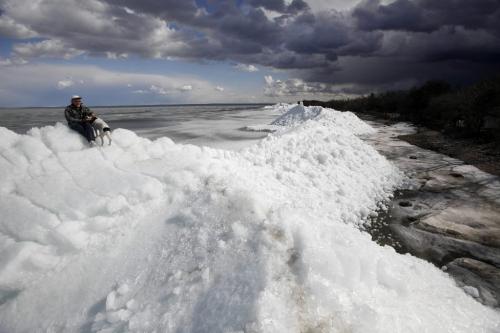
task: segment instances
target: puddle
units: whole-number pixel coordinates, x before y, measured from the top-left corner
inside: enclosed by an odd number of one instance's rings
[[[410,191],[402,190],[404,191],[399,190],[395,192],[392,200],[388,202],[381,208],[376,211],[376,216],[370,217],[364,229],[372,236],[372,240],[382,246],[388,245],[394,248],[399,253],[404,254],[409,252],[407,248],[401,243],[391,228],[391,224],[396,223],[400,223],[395,218],[392,213],[394,206],[407,197]],[[408,220],[408,224],[413,221]]]

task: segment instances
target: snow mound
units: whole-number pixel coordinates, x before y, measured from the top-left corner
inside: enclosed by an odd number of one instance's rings
[[[315,118],[322,112],[323,108],[318,106],[308,107],[301,105],[295,105],[297,106],[289,107],[288,111],[271,123],[272,125],[287,126],[291,126],[296,124],[301,123],[307,120]]]
[[[22,136],[0,128],[0,273],[0,332],[150,332],[155,331],[174,332],[386,332],[390,331],[427,332],[493,332],[498,329],[500,314],[481,305],[454,284],[448,276],[428,263],[413,257],[399,255],[391,248],[378,246],[358,227],[402,183],[403,175],[357,135],[372,133],[371,128],[352,114],[300,106],[290,107],[280,123],[283,128],[255,145],[238,152],[176,144],[167,138],[150,141],[121,128],[113,131],[113,146],[88,148],[81,138],[62,124],[34,129]]]
[[[287,110],[279,117],[271,123],[271,126],[280,126],[291,127],[296,125],[300,125],[307,121],[312,119],[316,122],[328,125],[337,130],[346,131],[356,135],[371,134],[375,132],[373,128],[364,122],[360,120],[357,116],[350,112],[339,112],[332,109],[324,108],[317,106],[306,107],[302,105],[289,105],[286,107],[280,104],[279,108],[287,108]]]

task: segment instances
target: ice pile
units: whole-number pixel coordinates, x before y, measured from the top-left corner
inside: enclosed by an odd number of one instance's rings
[[[358,227],[402,181],[402,174],[357,136],[374,130],[350,113],[342,113],[327,109],[290,106],[279,122],[283,129],[239,153],[176,143],[167,138],[150,141],[120,128],[113,132],[114,146],[88,149],[82,139],[62,125],[31,130],[27,135],[18,135],[0,128],[0,289],[0,332],[153,332],[495,332],[499,329],[500,314],[478,303],[456,286],[447,275],[426,262],[410,256],[397,255],[391,248],[378,246]]]
[[[292,126],[297,124],[302,123],[307,120],[315,118],[322,112],[323,108],[319,106],[304,107],[303,105],[298,105],[291,107],[288,111],[271,123],[271,125],[288,126]]]

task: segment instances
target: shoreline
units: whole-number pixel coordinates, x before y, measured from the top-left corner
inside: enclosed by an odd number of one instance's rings
[[[464,291],[481,303],[496,308],[500,307],[500,178],[465,162],[445,155],[439,152],[424,149],[402,139],[405,138],[419,138],[418,129],[406,123],[387,122],[381,119],[362,117],[379,131],[375,136],[365,138],[380,153],[397,166],[408,176],[409,182],[405,188],[396,191],[392,200],[388,202],[385,210],[379,210],[377,216],[372,219],[366,229],[378,244],[391,246],[399,253],[408,253],[430,262],[449,274]]]
[[[427,127],[414,124],[410,122],[381,118],[379,115],[355,112],[356,116],[365,121],[373,121],[385,125],[393,125],[399,123],[410,123],[415,130],[415,133],[398,135],[398,139],[421,148],[433,151],[462,161],[466,164],[472,165],[483,171],[493,175],[500,176],[500,146],[496,141],[488,142],[482,142],[476,138],[456,138],[448,136],[439,131],[427,128]]]
[[[477,140],[464,138],[451,138],[438,131],[433,130],[422,127],[417,127],[417,132],[413,134],[399,136],[398,138],[416,146],[434,151],[463,161],[467,164],[473,165],[479,169],[496,176],[500,176],[500,148],[496,142],[482,143]]]

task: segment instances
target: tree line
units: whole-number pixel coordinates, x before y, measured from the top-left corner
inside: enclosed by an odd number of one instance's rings
[[[349,99],[336,99],[325,102],[312,100],[304,100],[304,105],[318,105],[342,111],[348,111],[374,114],[382,117],[407,121],[433,129],[441,131],[451,136],[482,138],[488,140],[500,140],[500,75],[492,78],[485,79],[470,85],[460,87],[452,86],[448,82],[439,80],[431,80],[419,86],[406,90],[391,91],[363,96]]]

